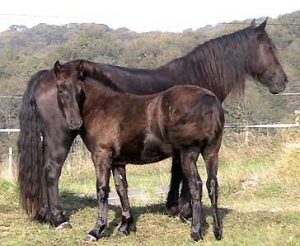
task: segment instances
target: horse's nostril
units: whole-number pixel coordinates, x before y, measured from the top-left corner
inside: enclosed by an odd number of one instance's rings
[[[70,120],[71,125],[75,125],[76,123],[76,121],[72,119],[73,120]]]
[[[71,118],[70,123],[71,128],[76,128],[77,130],[80,126],[81,127],[83,121],[81,120],[83,119],[77,119],[77,120],[72,119]]]

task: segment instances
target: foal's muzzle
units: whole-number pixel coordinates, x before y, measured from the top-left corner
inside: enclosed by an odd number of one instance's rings
[[[82,119],[71,119],[68,123],[68,127],[72,130],[76,130],[80,129],[80,126],[81,128],[83,122]]]

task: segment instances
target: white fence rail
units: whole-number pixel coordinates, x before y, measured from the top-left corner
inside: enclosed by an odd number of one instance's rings
[[[0,133],[19,133],[20,131],[20,129],[0,129]]]
[[[293,124],[289,123],[277,124],[256,124],[238,125],[225,125],[225,128],[233,129],[242,128],[298,128],[300,127],[300,123],[298,118],[296,118],[296,122]],[[19,133],[20,131],[20,129],[16,128],[12,129],[0,129],[0,133]]]
[[[300,126],[299,117],[296,117],[296,120],[294,124],[257,124],[237,125],[225,125],[226,130],[227,129],[241,129],[245,130],[245,143],[248,143],[249,133],[249,129],[255,129],[264,128],[268,129],[275,128],[300,128]],[[13,160],[13,149],[10,145],[8,149],[8,154],[7,165],[5,177],[10,180],[12,180],[14,176],[13,173],[14,173]],[[13,133],[19,133],[20,129],[16,128],[14,129],[0,129],[0,133],[5,133],[9,135]]]
[[[258,124],[240,125],[225,125],[225,128],[230,128],[234,129],[239,128],[271,128],[296,128],[300,127],[300,124],[298,123],[294,123],[296,124]]]
[[[297,122],[293,124],[288,123],[286,124],[257,124],[239,125],[226,125],[223,127],[231,129],[236,129],[241,128],[239,129],[246,128],[244,129],[249,128],[300,128],[300,122]],[[20,129],[16,128],[14,129],[0,129],[0,133],[19,133],[20,131]]]

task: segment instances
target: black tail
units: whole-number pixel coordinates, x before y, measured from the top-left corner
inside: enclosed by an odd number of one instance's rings
[[[224,111],[220,102],[217,98],[217,97],[210,95],[206,95],[200,100],[200,104],[202,115],[202,126],[203,130],[208,132],[208,133],[207,137],[212,136],[210,137],[214,138],[216,134],[222,134],[224,126]]]
[[[21,130],[18,141],[19,162],[18,171],[18,176],[20,196],[20,200],[23,207],[32,218],[37,218],[40,209],[42,205],[42,180],[41,182],[43,168],[44,164],[43,159],[43,144],[41,138],[42,138],[41,123],[38,115],[35,94],[37,85],[46,75],[47,71],[43,70],[32,76],[28,83],[28,85],[23,97],[21,111],[19,115],[20,125],[20,130]]]

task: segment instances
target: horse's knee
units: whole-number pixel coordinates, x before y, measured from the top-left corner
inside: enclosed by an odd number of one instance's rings
[[[203,184],[201,179],[199,179],[195,181],[190,184],[190,192],[193,199],[200,200],[202,197],[202,190]]]
[[[54,162],[56,161],[49,160],[45,166],[44,169],[45,176],[48,184],[51,185],[53,185],[58,179],[60,175],[61,167],[62,166],[58,164],[60,163]]]
[[[101,201],[106,200],[108,199],[109,191],[109,187],[98,187],[98,192],[97,196],[98,194],[98,199],[103,200]]]
[[[213,203],[215,203],[218,195],[218,183],[216,178],[212,178],[214,179],[209,179],[206,184],[208,192],[209,197]]]

